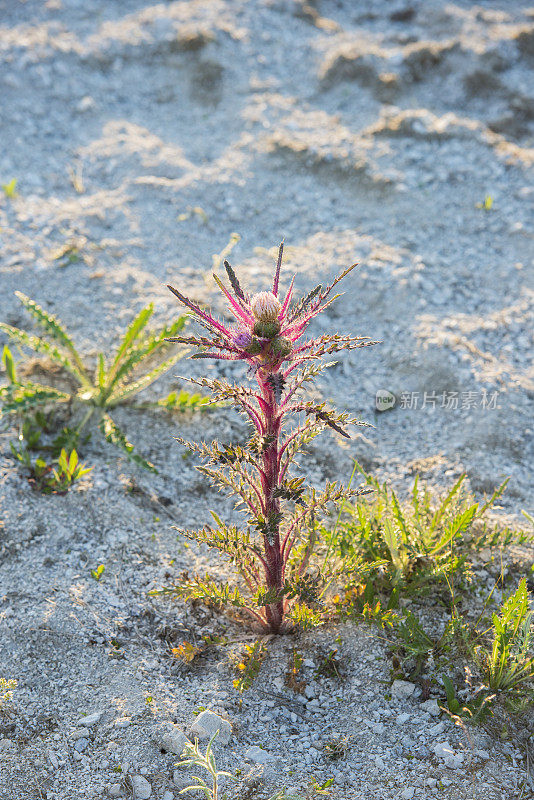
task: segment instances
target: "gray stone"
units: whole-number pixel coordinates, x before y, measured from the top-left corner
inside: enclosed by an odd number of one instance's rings
[[[149,782],[142,775],[131,775],[129,779],[133,794],[134,800],[148,800],[152,794],[152,788]]]
[[[0,751],[12,751],[16,749],[16,743],[11,740],[7,738],[4,738],[0,740]]]
[[[414,787],[407,787],[401,792],[401,796],[402,800],[410,800],[414,797],[415,791]]]
[[[272,755],[258,746],[250,746],[245,752],[245,758],[248,760],[258,764],[264,764],[275,759]]]
[[[416,688],[414,684],[406,681],[400,680],[395,680],[392,685],[391,690],[392,698],[400,700],[405,699],[413,695]]]
[[[210,739],[218,732],[215,742],[225,745],[229,743],[232,732],[232,728],[230,723],[211,711],[205,709],[195,720],[190,729],[192,736],[201,740],[206,739]]]
[[[420,708],[432,716],[440,716],[441,712],[436,699],[428,699],[420,705]]]
[[[165,791],[161,799],[162,800],[174,800],[174,795],[172,792],[167,790],[168,791]]]
[[[102,712],[95,712],[95,713],[85,716],[81,718],[77,721],[77,725],[87,727],[91,727],[99,722],[102,716]]]
[[[160,732],[156,739],[157,745],[168,752],[172,753],[176,755],[181,755],[187,740],[184,732],[177,726],[170,724],[167,728]]]
[[[79,753],[83,753],[86,749],[89,743],[89,740],[83,737],[79,738],[78,738],[74,745],[74,749]]]
[[[455,752],[448,742],[441,742],[433,745],[433,750],[436,756],[444,761],[446,766],[452,769],[457,769],[463,764],[463,755]]]
[[[108,793],[110,797],[117,798],[121,796],[122,794],[122,789],[120,783],[114,783],[116,784],[112,784],[108,790]]]

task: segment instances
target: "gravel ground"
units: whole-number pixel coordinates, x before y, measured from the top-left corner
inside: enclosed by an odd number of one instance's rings
[[[533,315],[534,11],[524,2],[345,1],[212,0],[150,4],[143,0],[0,0],[1,184],[17,179],[17,197],[0,199],[1,319],[17,326],[27,323],[13,292],[20,289],[61,317],[84,352],[112,348],[134,312],[151,300],[161,324],[176,316],[176,305],[163,286],[169,281],[222,310],[210,274],[213,254],[221,252],[234,230],[242,236],[230,259],[250,289],[265,288],[280,238],[286,241],[284,282],[297,270],[300,293],[358,260],[360,267],[345,280],[344,293],[314,328],[368,335],[384,343],[344,357],[315,391],[376,425],[344,446],[330,436],[312,448],[306,468],[312,482],[349,477],[352,457],[405,493],[415,472],[440,491],[464,470],[477,497],[511,476],[499,513],[511,523],[532,507]],[[534,796],[525,783],[524,749],[478,729],[470,736],[421,701],[420,687],[392,686],[386,647],[373,630],[350,625],[272,642],[258,682],[239,705],[226,655],[250,640],[247,633],[206,613],[146,596],[185,570],[206,569],[214,556],[185,546],[168,524],[191,525],[206,520],[216,498],[172,436],[239,438],[244,428],[229,411],[179,417],[122,411],[117,418],[142,452],[158,464],[159,476],[142,475],[94,436],[83,456],[95,469],[80,488],[63,497],[36,495],[10,456],[11,427],[0,430],[0,675],[17,678],[16,713],[0,720],[0,799],[65,800],[133,795],[169,800],[185,785],[163,733],[187,732],[201,706],[230,720],[233,736],[216,750],[222,767],[242,771],[230,796],[260,798],[283,786],[300,790],[315,776],[319,783],[332,776],[335,800],[434,798],[508,800]],[[230,640],[183,668],[168,656],[176,642],[223,630]],[[305,653],[303,694],[289,690],[282,681],[293,645]],[[338,647],[343,673],[341,680],[315,676],[330,647]],[[322,747],[335,736],[348,737],[347,755],[328,761]],[[394,393],[394,407],[380,414],[374,405],[377,391]],[[74,243],[79,260],[60,258],[57,251]],[[171,375],[159,383],[161,394],[180,384]],[[100,583],[89,576],[99,562],[107,566]],[[239,369],[225,364],[222,373],[237,376]]]

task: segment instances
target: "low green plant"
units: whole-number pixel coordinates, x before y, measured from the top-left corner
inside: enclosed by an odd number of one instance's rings
[[[11,199],[15,198],[17,195],[16,189],[18,181],[15,177],[12,180],[5,184],[2,184],[2,189],[4,194],[6,198]]]
[[[19,683],[14,679],[7,679],[0,676],[0,712],[4,711],[11,705],[13,698],[13,693]]]
[[[185,355],[183,350],[179,350],[146,371],[140,371],[149,359],[154,359],[170,348],[167,339],[181,332],[186,324],[186,316],[179,317],[176,321],[156,332],[146,332],[146,327],[154,308],[150,303],[131,322],[114,356],[109,359],[101,351],[96,358],[96,369],[83,361],[70,336],[57,318],[52,316],[21,292],[16,292],[18,299],[43,331],[42,336],[35,336],[23,330],[0,322],[0,330],[7,335],[14,344],[48,358],[59,368],[63,382],[61,386],[40,384],[18,377],[13,356],[9,348],[5,345],[2,358],[9,383],[0,388],[0,413],[17,413],[23,415],[62,403],[72,410],[85,409],[85,413],[74,431],[67,427],[63,431],[65,437],[78,437],[93,415],[97,416],[99,429],[107,441],[117,446],[135,463],[154,472],[154,465],[134,452],[133,447],[109,413],[119,406],[162,408],[169,411],[197,407],[205,402],[199,393],[175,392],[152,403],[134,406],[131,399],[148,387]]]
[[[99,582],[103,575],[105,571],[105,564],[101,564],[96,567],[96,569],[92,569],[90,572],[91,576],[95,581]]]
[[[236,660],[236,669],[238,673],[238,677],[233,680],[233,686],[241,693],[249,689],[253,684],[260,671],[262,663],[265,657],[267,650],[266,644],[260,640],[256,640],[253,644],[245,646],[240,658]]]
[[[193,744],[187,740],[179,762],[175,765],[180,768],[195,767],[208,773],[208,782],[198,775],[192,776],[196,783],[182,789],[178,794],[183,794],[200,791],[205,800],[227,800],[228,794],[220,795],[220,778],[226,777],[236,780],[230,772],[218,770],[212,750],[212,745],[218,734],[218,730],[208,743],[205,754],[200,751],[198,739]],[[333,782],[331,778],[321,785],[312,778],[314,796],[328,794],[328,790]],[[271,796],[268,800],[305,800],[302,796],[288,794],[286,789],[282,789]]]
[[[292,690],[302,695],[306,685],[302,675],[303,661],[303,654],[294,647],[291,654],[289,668],[285,675],[284,680],[285,685]]]
[[[416,477],[409,501],[401,503],[394,491],[374,478],[356,464],[355,468],[365,477],[367,485],[373,489],[370,499],[364,498],[355,504],[345,503],[343,507],[343,518],[326,537],[329,542],[329,553],[342,559],[348,556],[358,556],[370,567],[368,582],[358,587],[348,582],[343,593],[335,597],[339,612],[353,604],[361,612],[366,605],[370,609],[379,597],[385,602],[385,608],[396,608],[401,594],[414,594],[426,591],[433,585],[441,583],[445,586],[451,580],[460,580],[469,572],[473,553],[485,547],[504,546],[512,541],[523,542],[529,539],[527,534],[491,526],[483,520],[484,516],[504,491],[508,480],[504,481],[485,503],[477,503],[465,489],[465,474],[461,475],[445,496],[437,501],[426,487],[421,488]]]
[[[502,604],[498,612],[492,615],[492,624],[489,633],[492,639],[491,648],[480,644],[475,651],[477,661],[485,678],[489,691],[499,694],[506,693],[512,700],[517,698],[521,704],[524,697],[524,689],[534,681],[534,614],[530,608],[530,599],[524,577],[516,589]],[[531,690],[530,699],[534,700],[534,695]]]
[[[197,738],[193,744],[187,740],[180,761],[176,766],[182,768],[193,766],[206,771],[210,779],[210,785],[200,776],[194,774],[193,779],[198,782],[189,786],[181,790],[180,794],[197,791],[201,791],[206,800],[219,800],[219,784],[220,778],[225,777],[233,778],[232,774],[226,771],[221,771],[217,769],[216,762],[212,750],[212,745],[218,733],[218,730],[211,738],[204,754],[200,750]]]
[[[50,463],[39,456],[34,460],[31,455],[31,446],[24,445],[24,440],[17,446],[11,441],[10,446],[13,456],[29,472],[29,481],[36,489],[45,494],[57,493],[62,494],[66,492],[81,478],[88,474],[93,469],[80,463],[77,452],[74,448],[69,455],[64,448],[60,451],[59,456]],[[30,429],[27,433],[30,443],[35,447],[39,438],[36,432]]]

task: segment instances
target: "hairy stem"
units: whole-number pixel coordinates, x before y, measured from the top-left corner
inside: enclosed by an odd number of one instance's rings
[[[265,516],[269,530],[264,536],[265,566],[265,574],[267,589],[276,591],[281,599],[267,605],[265,609],[266,618],[272,632],[279,632],[283,619],[284,612],[282,591],[283,587],[283,565],[279,529],[280,499],[274,495],[279,485],[279,441],[281,425],[275,394],[269,379],[272,373],[260,369],[258,373],[258,382],[262,390],[265,428],[265,433],[268,443],[262,455],[262,467],[261,482],[264,499]]]

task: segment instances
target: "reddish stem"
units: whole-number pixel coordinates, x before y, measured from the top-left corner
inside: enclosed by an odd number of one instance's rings
[[[283,563],[279,527],[280,501],[275,492],[279,485],[279,441],[282,422],[272,385],[268,378],[277,373],[265,368],[258,371],[257,378],[263,397],[262,407],[264,415],[265,437],[270,441],[262,454],[262,471],[260,475],[262,491],[264,498],[265,518],[270,531],[264,536],[265,563],[264,567],[267,590],[273,590],[279,595],[280,599],[265,606],[265,614],[271,630],[276,633],[280,630],[283,620],[284,609],[283,598]]]

